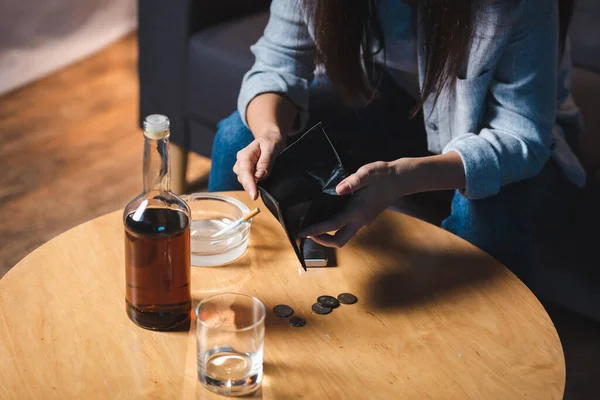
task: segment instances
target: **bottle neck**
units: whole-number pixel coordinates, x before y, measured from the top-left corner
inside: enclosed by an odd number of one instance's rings
[[[170,191],[170,168],[169,145],[168,136],[158,139],[152,139],[145,136],[144,149],[143,169],[144,181],[144,192],[148,193],[152,191],[165,192]]]

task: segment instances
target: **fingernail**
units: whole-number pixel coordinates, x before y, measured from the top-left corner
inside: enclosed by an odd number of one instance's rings
[[[266,172],[265,170],[259,170],[261,171],[257,171],[255,175],[256,179],[261,179],[265,177],[267,173]]]
[[[350,187],[349,185],[343,182],[341,183],[340,183],[336,189],[336,190],[339,195],[343,195],[347,194],[351,192]]]

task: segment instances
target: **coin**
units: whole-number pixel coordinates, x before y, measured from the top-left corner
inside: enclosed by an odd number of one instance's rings
[[[278,304],[280,305],[276,305],[273,309],[274,314],[279,317],[288,317],[292,315],[294,311],[293,310],[290,306],[283,304]]]
[[[358,298],[354,295],[350,293],[342,293],[338,295],[337,298],[342,304],[353,304],[357,302],[358,300]]]
[[[339,306],[340,304],[339,300],[332,296],[325,295],[323,296],[319,296],[317,300],[317,302],[321,305],[325,307],[335,308]]]
[[[332,308],[330,307],[326,307],[318,303],[314,303],[312,306],[312,311],[316,313],[317,314],[323,315],[328,314],[332,311]]]
[[[289,324],[293,327],[301,327],[305,325],[306,323],[306,322],[303,318],[296,316],[294,316],[289,319]]]

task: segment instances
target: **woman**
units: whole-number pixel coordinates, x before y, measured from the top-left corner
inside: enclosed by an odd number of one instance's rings
[[[335,132],[335,140],[357,170],[336,187],[339,194],[355,193],[349,209],[302,233],[327,246],[341,246],[397,199],[411,193],[455,189],[451,213],[442,226],[490,253],[527,281],[531,239],[547,201],[585,183],[585,173],[570,148],[580,129],[579,114],[569,94],[570,61],[565,34],[571,7],[548,0],[364,0],[353,2],[342,0],[272,0],[270,20],[261,39],[251,48],[257,61],[244,78],[238,102],[238,111],[220,123],[214,146],[210,190],[233,190],[241,185],[253,199],[257,197],[256,183],[268,175],[276,155],[284,148],[288,137],[303,131],[309,121],[323,120],[326,130]],[[327,85],[321,75],[314,77],[315,68],[326,71]],[[427,140],[427,150],[418,142]]]

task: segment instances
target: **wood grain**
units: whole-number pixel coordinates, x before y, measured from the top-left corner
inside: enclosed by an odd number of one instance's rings
[[[274,217],[264,212],[253,221],[250,249],[240,260],[220,268],[192,268],[192,290],[195,302],[218,291],[235,291],[259,297],[269,310],[278,303],[288,304],[308,320],[305,328],[292,328],[269,312],[266,320],[265,379],[261,390],[253,397],[267,399],[515,399],[562,399],[565,382],[565,365],[559,337],[542,305],[512,273],[475,247],[434,226],[397,213],[387,212],[336,255],[338,267],[302,270]],[[199,399],[217,398],[200,386],[196,377],[194,323],[189,331],[166,333],[145,331],[127,320],[124,307],[123,230],[119,211],[76,227],[48,242],[21,261],[0,282],[0,337],[8,339],[0,341],[0,399],[119,399],[124,398]],[[357,305],[343,306],[326,316],[311,314],[310,307],[318,295],[350,292],[359,296]],[[263,204],[250,202],[242,192],[233,194],[252,208]]]
[[[135,35],[131,35],[95,56],[73,65],[35,83],[0,98],[0,216],[0,278],[16,263],[35,248],[56,235],[78,224],[123,206],[141,190],[142,147],[143,137],[137,125],[138,89],[136,65],[137,60]],[[191,180],[206,174],[210,167],[210,160],[192,155],[188,171]]]

